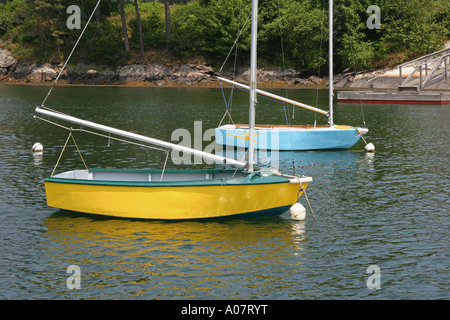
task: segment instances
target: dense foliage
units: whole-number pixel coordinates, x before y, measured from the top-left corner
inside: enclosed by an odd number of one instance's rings
[[[397,64],[412,58],[441,49],[450,36],[450,0],[334,0],[334,25],[335,67],[339,72],[345,69],[358,70]],[[170,20],[171,36],[169,46],[166,47],[164,2],[144,2],[140,0],[139,6],[143,35],[144,48],[147,53],[156,51],[181,57],[202,57],[215,66],[220,64],[231,51],[233,63],[235,53],[241,64],[246,65],[249,51],[250,23],[248,19],[251,9],[250,0],[214,0],[170,1]],[[261,63],[270,66],[285,66],[305,70],[316,70],[326,66],[328,53],[328,0],[259,0],[259,35],[258,50]],[[78,5],[81,9],[82,27],[93,9],[97,0],[8,0],[0,5],[0,39],[20,61],[59,63],[67,57],[81,31],[68,29],[66,24],[69,14],[65,12],[69,5]],[[102,0],[100,11],[91,22],[73,58],[77,62],[104,64],[124,64],[132,62],[134,52],[139,51],[138,24],[134,2],[125,1],[125,14],[132,53],[124,51],[122,27],[118,0]],[[366,22],[370,15],[366,10],[372,4],[381,8],[381,29],[368,29]],[[239,33],[239,39],[233,47]]]

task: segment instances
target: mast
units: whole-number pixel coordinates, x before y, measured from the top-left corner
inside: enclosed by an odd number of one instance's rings
[[[329,0],[329,121],[328,121],[330,125],[334,125],[333,114],[333,95],[334,97],[333,90],[333,1]]]
[[[256,95],[256,89],[257,75],[256,71],[257,67],[257,26],[258,4],[258,0],[252,0],[252,8],[251,41],[250,71],[250,90],[249,113],[249,142],[248,171],[253,173],[254,167],[254,153],[255,119]]]

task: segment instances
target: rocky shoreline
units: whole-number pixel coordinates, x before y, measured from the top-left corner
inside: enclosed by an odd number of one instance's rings
[[[188,63],[175,66],[159,64],[133,64],[114,68],[106,66],[99,66],[79,64],[75,65],[67,65],[58,79],[58,85],[110,85],[171,87],[175,86],[198,87],[217,87],[221,84],[215,78],[219,76],[231,78],[231,74],[217,72],[211,67],[204,64],[193,64]],[[12,56],[0,53],[0,83],[19,84],[32,84],[39,85],[52,84],[61,71],[62,65],[17,63]],[[259,85],[276,86],[299,86],[308,87],[327,86],[328,80],[313,76],[303,79],[298,71],[291,69],[285,71],[277,70],[258,70]],[[248,82],[249,76],[249,70],[238,70],[234,79],[239,82]]]
[[[105,66],[97,66],[80,64],[76,65],[67,65],[58,81],[59,85],[103,85],[166,87],[220,87],[219,81],[215,77],[220,76],[231,78],[231,74],[217,72],[210,66],[203,64],[193,64],[189,63],[173,66],[156,64],[134,64],[113,68]],[[62,65],[40,64],[34,64],[16,61],[12,55],[5,49],[0,48],[0,83],[9,84],[32,84],[39,85],[52,84],[60,72]],[[399,83],[398,71],[387,69],[364,73],[347,73],[336,75],[334,79],[334,88],[339,89],[369,89],[396,90]],[[260,87],[317,88],[328,88],[328,77],[320,78],[316,76],[303,76],[299,71],[292,69],[284,70],[278,69],[266,70],[258,70],[258,82]],[[249,69],[237,70],[234,80],[245,83],[249,81]],[[450,82],[446,82],[434,89],[441,90],[449,90]],[[402,75],[406,75],[405,69]]]

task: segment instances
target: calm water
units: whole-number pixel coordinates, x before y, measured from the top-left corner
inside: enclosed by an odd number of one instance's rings
[[[293,160],[298,171],[315,179],[307,191],[318,222],[315,223],[308,209],[306,222],[292,221],[286,214],[279,217],[241,220],[168,222],[113,219],[60,211],[46,206],[43,179],[50,175],[67,136],[67,131],[33,119],[34,107],[42,102],[49,87],[0,86],[0,299],[355,299],[450,299],[449,216],[449,162],[450,106],[376,105],[336,105],[335,122],[345,124],[361,125],[365,119],[370,131],[366,139],[376,145],[375,154],[361,152],[365,144],[361,141],[351,150],[343,152],[285,152],[279,156],[280,171],[291,173]],[[170,141],[172,132],[179,127],[194,132],[194,121],[202,121],[202,132],[218,125],[225,109],[220,89],[118,88],[56,87],[45,106],[86,119]],[[160,168],[165,156],[160,151],[147,150],[79,132],[75,136],[89,167]],[[285,115],[281,106],[268,106],[262,100],[258,107],[257,120],[262,123],[284,123]],[[327,93],[313,91],[288,91],[288,96],[324,108],[327,103]],[[235,122],[245,122],[247,117],[247,98],[243,93],[236,95],[232,112]],[[58,171],[83,167],[72,144],[62,158]],[[79,266],[81,273],[81,289],[68,289],[69,265]],[[373,274],[366,271],[371,264],[379,267],[380,289],[368,289],[367,281]],[[314,123],[315,117],[311,112],[296,110],[294,123]],[[45,148],[43,157],[33,156],[29,150],[35,142],[41,142]]]

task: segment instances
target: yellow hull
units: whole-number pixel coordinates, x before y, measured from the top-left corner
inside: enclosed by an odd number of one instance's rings
[[[182,186],[166,184],[144,185],[135,186],[131,185],[111,185],[107,183],[97,184],[67,181],[50,178],[45,183],[47,202],[49,206],[67,210],[118,217],[150,219],[189,219],[214,218],[238,215],[278,215],[288,210],[302,194],[299,183],[294,183],[286,178],[284,182],[235,184],[189,185]],[[307,183],[302,183],[303,188],[307,188]]]

